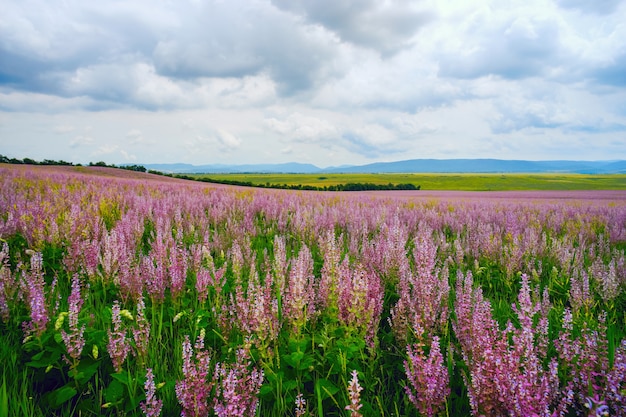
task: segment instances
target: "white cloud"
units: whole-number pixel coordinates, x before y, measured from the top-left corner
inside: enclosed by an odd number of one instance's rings
[[[257,0],[154,2],[146,0],[101,3],[72,0],[3,1],[0,23],[0,135],[3,151],[13,156],[88,161],[96,156],[114,164],[137,158],[138,163],[163,162],[287,162],[290,158],[325,165],[364,163],[379,159],[422,157],[513,157],[556,158],[568,139],[581,147],[563,149],[563,155],[614,159],[623,147],[617,146],[626,125],[626,24],[626,3],[615,0],[588,2],[577,0],[477,0],[405,1]]]
[[[94,144],[95,142],[94,138],[89,136],[80,135],[76,136],[68,143],[71,148],[76,148],[81,146],[90,145]]]

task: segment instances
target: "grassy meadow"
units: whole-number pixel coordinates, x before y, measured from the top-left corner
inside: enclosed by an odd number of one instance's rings
[[[244,182],[250,182],[256,185],[297,185],[321,187],[348,183],[397,184],[407,183],[420,186],[422,190],[492,191],[519,190],[626,190],[626,174],[597,175],[587,174],[452,174],[394,173],[381,173],[379,174],[187,174],[194,178],[209,178],[221,181],[226,180]]]
[[[626,191],[594,191],[481,193],[472,198],[415,198],[409,193],[325,193],[224,186],[103,167],[0,166],[0,417],[85,416],[277,417],[462,416],[626,416]],[[372,177],[331,177],[335,180],[370,182]],[[460,176],[465,180],[497,176]]]

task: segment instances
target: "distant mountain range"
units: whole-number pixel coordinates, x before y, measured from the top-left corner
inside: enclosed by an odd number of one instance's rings
[[[220,164],[206,165],[195,165],[178,163],[174,164],[144,164],[147,169],[160,171],[166,173],[314,173],[482,173],[574,173],[595,174],[626,173],[626,161],[567,161],[563,160],[543,161],[485,159],[414,159],[394,162],[382,162],[356,166],[327,167],[321,168],[311,164],[291,163],[269,164],[227,165]]]

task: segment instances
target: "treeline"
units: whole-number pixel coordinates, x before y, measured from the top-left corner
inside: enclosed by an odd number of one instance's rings
[[[0,163],[15,164],[41,165],[54,165],[73,166],[73,163],[62,160],[57,161],[55,160],[44,159],[43,161],[37,161],[30,158],[19,159],[15,158],[10,158],[4,155],[0,155]]]
[[[215,179],[208,177],[193,177],[185,175],[173,175],[177,178],[230,185],[278,189],[299,190],[322,191],[370,191],[379,190],[383,191],[394,190],[420,190],[420,186],[409,183],[392,184],[392,183],[385,184],[363,183],[353,183],[319,186],[296,184],[283,184],[261,183],[253,183],[249,181],[244,181],[221,179]]]
[[[373,191],[378,190],[382,191],[395,190],[420,190],[420,186],[409,183],[401,183],[397,184],[351,183],[322,186],[317,186],[297,184],[286,184],[254,183],[248,181],[244,181],[221,179],[215,179],[208,177],[194,177],[182,174],[171,174],[153,170],[147,170],[143,165],[120,165],[108,164],[102,161],[97,162],[89,162],[88,166],[93,166],[114,168],[147,173],[188,180],[229,185],[264,188],[296,190],[325,191]],[[0,155],[0,163],[17,164],[42,165],[82,166],[82,164],[76,164],[61,160],[58,161],[46,159],[42,161],[37,161],[30,158],[18,159]]]
[[[56,160],[44,159],[43,161],[39,161],[28,158],[19,159],[15,158],[11,158],[0,154],[0,163],[34,165],[47,165],[70,166],[83,166],[80,163],[76,164],[62,160]],[[102,161],[97,162],[89,162],[88,166],[95,166],[115,168],[141,172],[147,172],[147,169],[141,165],[122,165],[118,166],[113,164],[108,164]]]

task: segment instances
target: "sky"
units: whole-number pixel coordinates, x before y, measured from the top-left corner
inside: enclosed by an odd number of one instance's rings
[[[302,162],[324,167],[421,158],[485,158],[543,160],[626,160],[626,0],[214,0],[99,0],[0,0],[0,154],[14,158],[50,159],[81,163],[102,161],[113,164],[188,163],[197,165]]]

